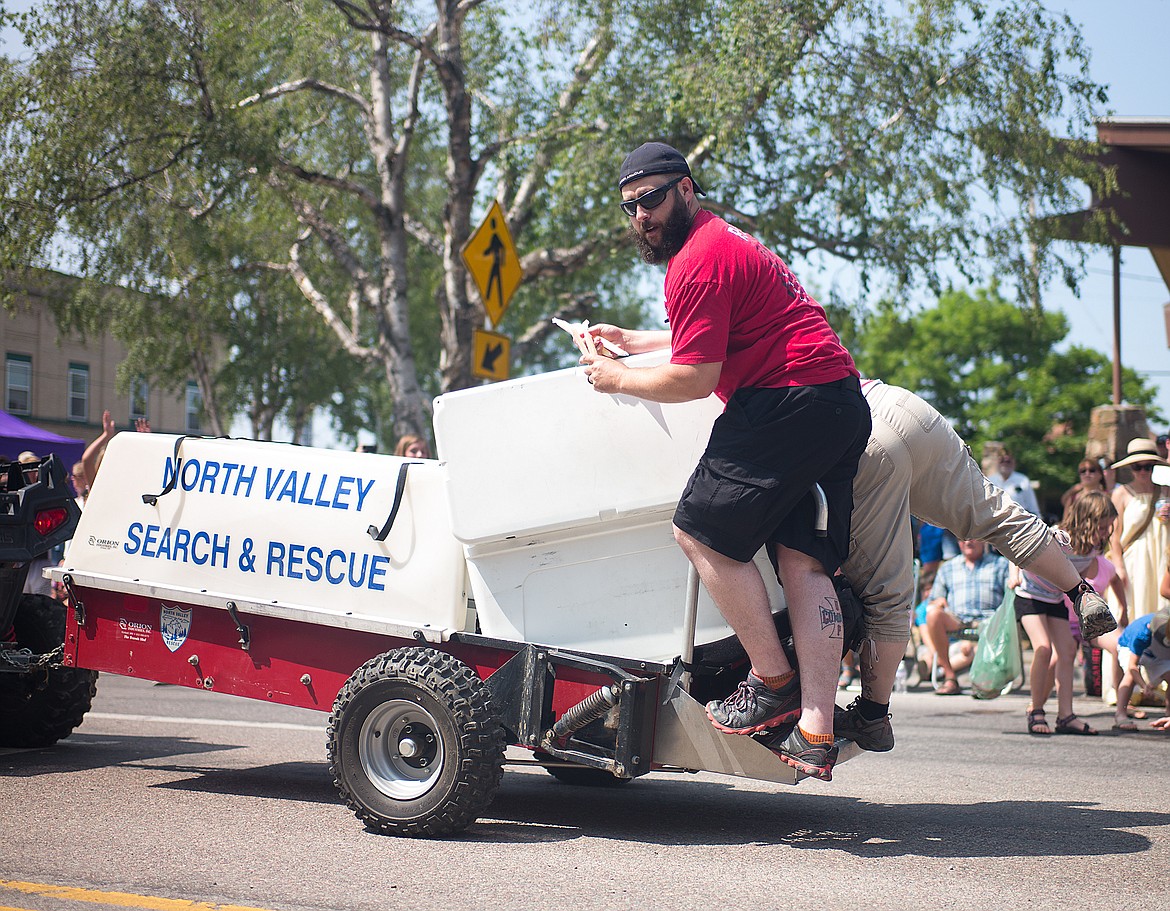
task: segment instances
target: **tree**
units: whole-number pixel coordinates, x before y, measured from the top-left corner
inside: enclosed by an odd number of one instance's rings
[[[492,0],[438,0],[430,4],[376,0],[264,0],[243,9],[229,0],[49,0],[22,24],[34,60],[2,68],[0,88],[0,266],[37,262],[65,230],[87,264],[108,278],[163,277],[149,255],[129,268],[144,239],[122,229],[129,211],[164,203],[194,223],[220,215],[249,223],[250,201],[269,191],[282,200],[287,221],[283,254],[254,261],[291,281],[355,361],[379,369],[392,399],[395,434],[426,431],[431,392],[471,385],[471,333],[486,321],[459,255],[486,197],[499,199],[523,256],[526,284],[505,321],[531,363],[554,357],[545,343],[550,315],[627,317],[635,283],[612,179],[623,153],[649,137],[680,146],[713,191],[709,206],[791,256],[821,251],[854,263],[869,280],[936,283],[946,260],[958,259],[965,271],[1048,277],[1061,263],[1045,243],[1043,215],[1072,207],[1072,176],[1092,176],[1078,155],[1084,144],[1058,145],[1049,128],[1082,137],[1101,92],[1087,76],[1087,59],[1074,26],[1036,0],[1004,0],[991,12],[979,0],[789,0],[650,0],[624,9],[608,0],[546,0],[522,11]],[[438,316],[437,362],[420,361],[419,308]]]
[[[917,391],[946,416],[977,455],[985,441],[1000,440],[1012,448],[1023,471],[1040,482],[1042,498],[1055,499],[1074,481],[1076,463],[1083,455],[1092,408],[1111,399],[1111,363],[1102,353],[1078,346],[1057,350],[1069,331],[1064,315],[1018,308],[993,288],[970,292],[950,290],[941,296],[936,306],[909,315],[888,302],[857,324],[852,350],[863,374]],[[1126,400],[1149,409],[1156,394],[1135,372],[1124,369],[1123,384]]]

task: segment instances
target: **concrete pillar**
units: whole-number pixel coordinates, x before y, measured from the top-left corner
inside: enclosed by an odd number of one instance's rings
[[[1104,405],[1092,409],[1085,454],[1087,458],[1097,458],[1105,455],[1114,461],[1125,456],[1127,444],[1131,440],[1138,437],[1151,438],[1150,430],[1142,407],[1131,405]]]

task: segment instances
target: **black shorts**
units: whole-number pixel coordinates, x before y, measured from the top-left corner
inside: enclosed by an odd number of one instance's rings
[[[746,564],[765,543],[778,543],[818,559],[829,576],[836,572],[848,552],[853,480],[871,430],[870,413],[856,377],[822,385],[779,388],[745,388],[734,393],[712,430],[710,440],[684,491],[674,517],[674,525],[719,553]],[[824,538],[815,535],[815,504],[812,487],[819,482],[828,500],[828,533]]]
[[[1017,621],[1022,620],[1023,616],[1034,615],[1047,616],[1068,621],[1069,617],[1068,609],[1063,600],[1055,604],[1034,599],[1024,595],[1015,594],[1015,612]]]

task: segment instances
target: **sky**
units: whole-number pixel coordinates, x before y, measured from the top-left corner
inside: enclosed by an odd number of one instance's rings
[[[1166,52],[1170,31],[1170,0],[1066,0],[1048,4],[1049,8],[1066,10],[1080,28],[1092,55],[1091,72],[1095,80],[1109,88],[1110,116],[1170,117],[1170,53]],[[1159,391],[1157,404],[1165,418],[1153,428],[1162,433],[1170,422],[1170,344],[1162,308],[1170,299],[1170,294],[1147,248],[1123,247],[1121,269],[1121,358],[1123,365],[1138,372]],[[1089,259],[1078,299],[1062,285],[1051,285],[1042,298],[1046,309],[1064,311],[1071,324],[1070,341],[1111,354],[1112,341],[1112,256],[1103,247]]]
[[[1052,10],[1064,10],[1079,25],[1092,56],[1091,77],[1108,88],[1108,107],[1097,114],[1115,116],[1170,117],[1170,57],[1165,44],[1170,32],[1170,0],[1054,0],[1045,4]],[[1163,309],[1170,295],[1147,248],[1123,248],[1121,292],[1121,357],[1123,365],[1140,373],[1158,392],[1156,403],[1165,417],[1154,426],[1159,433],[1170,424],[1170,347]],[[1057,282],[1049,286],[1042,297],[1045,309],[1063,311],[1071,324],[1068,342],[1112,353],[1112,259],[1108,250],[1102,247],[1088,259],[1078,297]],[[35,0],[0,0],[8,10],[27,9]],[[13,34],[0,31],[0,51],[12,53]],[[811,276],[811,284],[832,282],[831,275]]]

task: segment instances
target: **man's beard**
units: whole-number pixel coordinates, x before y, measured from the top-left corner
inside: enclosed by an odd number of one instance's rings
[[[631,220],[628,231],[644,261],[650,264],[658,264],[666,262],[681,250],[690,232],[693,219],[686,206],[678,204],[672,190],[672,211],[661,227],[661,238],[657,246],[652,245],[635,226],[635,221]]]

